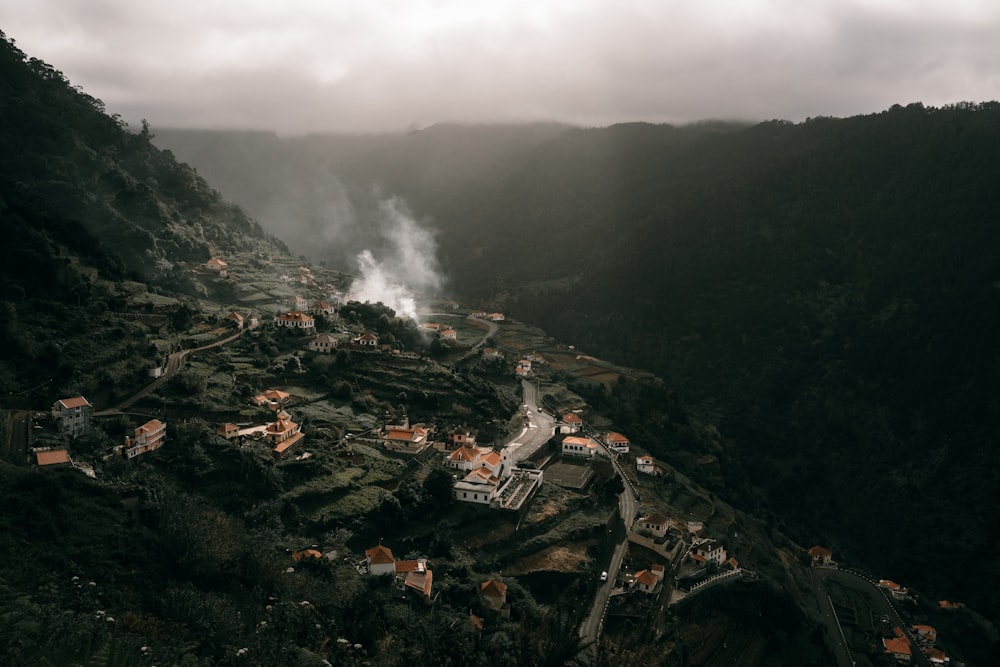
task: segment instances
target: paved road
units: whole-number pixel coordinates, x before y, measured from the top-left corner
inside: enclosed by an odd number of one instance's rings
[[[537,391],[535,385],[527,380],[522,380],[522,384],[524,400],[524,409],[527,415],[526,425],[522,430],[506,447],[511,449],[514,462],[516,463],[527,459],[550,440],[554,433],[555,427],[555,421],[554,417],[538,409],[537,402]]]
[[[812,568],[813,588],[819,603],[824,622],[826,623],[830,642],[838,661],[838,667],[851,667],[856,664],[851,657],[849,648],[844,643],[844,636],[835,617],[826,583],[832,581],[866,594],[876,614],[887,616],[893,625],[906,631],[907,626],[900,617],[884,590],[879,588],[875,583],[853,573],[833,568]],[[912,655],[912,664],[921,667],[931,667],[929,660],[917,648],[911,637]]]
[[[608,576],[607,580],[600,585],[595,595],[594,602],[588,615],[580,627],[580,635],[586,644],[595,645],[601,634],[608,602],[621,566],[628,541],[628,534],[633,523],[637,506],[637,502],[630,485],[614,454],[600,445],[603,452],[610,460],[617,473],[622,479],[624,486],[624,490],[619,496],[619,509],[625,525],[625,532],[621,541],[615,545],[607,572]]]

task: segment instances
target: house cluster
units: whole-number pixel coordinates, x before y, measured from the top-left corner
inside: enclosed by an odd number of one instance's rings
[[[539,470],[515,468],[510,448],[497,450],[492,447],[481,447],[476,444],[475,433],[467,429],[459,429],[451,434],[449,445],[452,449],[444,454],[444,465],[465,474],[454,482],[453,490],[456,500],[498,509],[518,510],[523,504],[542,483],[544,474]]]
[[[254,406],[267,409],[275,413],[273,421],[243,427],[229,422],[221,423],[216,430],[216,435],[229,440],[239,437],[248,437],[258,440],[263,440],[272,446],[272,452],[275,458],[282,459],[299,447],[305,436],[299,424],[293,421],[285,409],[292,396],[287,392],[272,388],[261,392],[249,401]]]
[[[421,330],[434,333],[439,339],[446,340],[457,340],[457,333],[454,328],[444,324],[426,322],[420,324],[419,327]]]
[[[53,405],[51,411],[52,420],[59,434],[75,439],[89,430],[94,410],[92,404],[83,396],[58,399]],[[162,447],[166,438],[166,424],[158,419],[151,419],[135,429],[132,434],[125,436],[122,445],[115,447],[113,451],[120,452],[124,458],[129,459]],[[72,464],[68,449],[61,447],[41,447],[33,449],[36,464],[40,466],[55,466]]]
[[[912,663],[914,649],[920,651],[931,665],[944,665],[950,663],[950,657],[941,649],[936,646],[937,638],[937,632],[934,627],[922,624],[910,627],[908,633],[898,626],[893,628],[892,635],[882,638],[883,651],[892,657],[899,663]]]
[[[275,319],[276,326],[307,332],[315,331],[317,316],[333,318],[339,314],[338,306],[326,300],[317,300],[310,305],[307,299],[298,295],[294,295],[287,302],[289,309],[278,314]]]
[[[368,573],[375,576],[388,574],[393,576],[398,586],[404,589],[410,589],[420,593],[425,601],[430,602],[432,593],[433,573],[426,560],[422,558],[413,560],[396,560],[391,550],[381,544],[365,551],[365,557]]]

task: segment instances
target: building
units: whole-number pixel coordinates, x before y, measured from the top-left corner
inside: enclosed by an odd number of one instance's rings
[[[575,413],[569,412],[562,416],[559,422],[559,433],[569,434],[576,433],[580,431],[583,425],[583,421],[581,417]]]
[[[374,348],[378,347],[379,337],[375,332],[367,331],[362,334],[353,338],[352,339],[352,343],[364,347]]]
[[[709,539],[703,541],[695,546],[693,552],[694,560],[704,562],[713,562],[721,566],[728,558],[726,551],[722,544],[714,540]]]
[[[430,428],[418,424],[411,428],[407,425],[401,426],[386,426],[383,433],[383,445],[389,449],[414,453],[421,451],[429,442]]]
[[[322,315],[328,318],[335,317],[337,314],[337,307],[330,303],[324,300],[321,300],[314,303],[312,307],[312,311],[314,315]]]
[[[457,336],[457,333],[454,329],[448,328],[439,332],[439,338],[447,340],[456,340]]]
[[[883,638],[882,641],[884,649],[884,653],[891,655],[897,662],[904,662],[909,663],[912,659],[912,649],[911,644],[908,638],[900,628],[896,627],[894,630],[894,636],[890,638]]]
[[[833,564],[832,553],[829,549],[818,545],[811,548],[807,552],[811,560],[812,566],[829,566]]]
[[[562,451],[563,455],[578,456],[586,458],[594,458],[597,453],[597,443],[589,437],[567,436],[562,440]]]
[[[283,458],[294,449],[300,445],[304,437],[299,425],[291,420],[286,413],[280,413],[276,421],[267,425],[264,435],[273,446],[273,453],[276,458]]]
[[[500,322],[505,320],[504,314],[497,312],[487,314],[486,319],[493,322]]]
[[[308,344],[308,348],[310,351],[327,354],[337,350],[338,340],[329,334],[323,333],[318,335]]]
[[[252,399],[253,404],[259,407],[267,407],[273,410],[277,410],[288,402],[290,398],[290,394],[276,389],[268,389]]]
[[[293,295],[288,301],[290,308],[294,311],[298,311],[303,312],[308,310],[308,303],[306,299],[298,295]]]
[[[884,579],[878,581],[878,586],[889,592],[895,600],[905,600],[909,593],[908,589],[893,581]]]
[[[60,399],[53,404],[51,415],[59,432],[74,438],[82,434],[88,430],[93,412],[93,406],[82,396]]]
[[[315,328],[315,320],[312,316],[300,311],[291,311],[279,314],[276,318],[276,325],[279,327],[286,327],[291,329],[309,331]]]
[[[140,455],[161,448],[165,441],[166,424],[156,419],[152,419],[141,426],[135,429],[133,438],[126,435],[123,450],[125,458],[130,459]]]
[[[484,359],[503,359],[503,353],[498,348],[487,347],[482,350],[482,355]]]
[[[228,422],[219,425],[216,430],[215,434],[228,440],[235,438],[238,434],[240,429],[238,425]]]
[[[395,559],[390,549],[381,545],[366,550],[365,555],[368,566],[368,571],[370,575],[395,574]]]
[[[480,585],[480,595],[485,605],[495,610],[499,611],[503,609],[507,602],[506,598],[507,592],[507,585],[496,580],[490,579]]]
[[[605,436],[605,443],[609,449],[620,454],[625,454],[629,452],[630,446],[630,442],[628,438],[621,434],[616,432],[608,432]]]
[[[649,516],[638,519],[635,526],[640,530],[646,531],[656,537],[664,537],[672,524],[672,520],[660,512]]]
[[[635,574],[635,586],[641,591],[648,594],[655,594],[660,583],[663,571],[661,566],[659,577],[652,569],[641,570]]]
[[[657,471],[656,469],[656,465],[652,457],[648,456],[638,456],[636,459],[636,467],[638,472],[646,474],[655,475]]]
[[[452,448],[465,446],[476,447],[476,431],[465,427],[454,429],[449,435],[449,444]]]
[[[226,319],[234,322],[239,330],[243,330],[245,323],[245,318],[239,312],[233,311],[227,315]]]
[[[425,601],[430,601],[433,581],[433,574],[425,559],[397,561],[393,564],[397,582],[401,581],[403,586],[416,591],[422,595]]]
[[[916,636],[918,643],[932,645],[936,643],[937,637],[936,629],[934,627],[927,625],[914,625],[911,629]]]
[[[221,277],[228,277],[228,264],[223,260],[216,258],[212,258],[203,265],[205,269],[216,273]]]
[[[34,449],[36,465],[40,467],[55,467],[68,466],[72,464],[68,450],[64,448],[58,448],[52,449],[48,448],[40,449]]]

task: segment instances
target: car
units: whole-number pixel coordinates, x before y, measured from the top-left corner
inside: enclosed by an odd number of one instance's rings
[[[607,581],[608,577],[608,575],[607,571],[602,571],[601,575],[600,576],[600,581],[605,582],[603,581]]]

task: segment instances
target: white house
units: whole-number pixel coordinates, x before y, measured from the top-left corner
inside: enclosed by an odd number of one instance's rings
[[[337,313],[337,308],[332,304],[324,300],[321,300],[314,303],[312,307],[312,311],[314,315],[319,315],[321,314],[327,317],[334,317]]]
[[[338,340],[329,334],[323,333],[318,335],[309,343],[308,350],[321,353],[330,353],[337,349]]]
[[[470,471],[464,478],[454,483],[453,488],[457,500],[488,505],[500,497],[505,487],[510,482],[513,466],[510,451],[506,448],[498,452],[488,448],[462,447],[449,455],[448,460],[450,467]]]
[[[646,474],[655,475],[656,473],[656,465],[652,457],[648,456],[638,456],[636,459],[636,467],[638,472]]]
[[[726,551],[722,544],[714,540],[708,539],[696,545],[692,553],[692,558],[697,561],[702,562],[714,561],[718,565],[722,565],[728,558]]]
[[[578,456],[588,458],[594,458],[597,453],[597,443],[588,437],[568,436],[562,441],[562,451],[563,455]]]
[[[85,397],[79,396],[70,398],[60,399],[53,404],[51,414],[59,432],[75,438],[86,431],[89,427],[90,419],[94,408]]]
[[[294,311],[304,311],[308,310],[308,301],[303,296],[295,295],[290,297],[288,301],[289,307]]]
[[[362,334],[352,338],[352,343],[364,347],[377,348],[379,337],[375,332],[367,331]]]
[[[370,575],[395,574],[395,559],[390,549],[381,545],[365,550],[365,555],[368,566],[368,571]]]
[[[575,433],[581,430],[583,425],[583,421],[581,417],[575,413],[569,412],[562,416],[559,422],[559,433]]]
[[[648,569],[641,570],[635,574],[635,584],[639,591],[649,594],[653,594],[657,592],[658,587],[664,576],[664,569],[662,565],[653,565]]]
[[[228,273],[228,264],[223,260],[216,258],[212,258],[203,265],[205,269],[216,273],[222,277],[227,277]]]
[[[652,515],[640,518],[637,522],[637,529],[647,531],[651,534],[657,537],[664,537],[672,524],[672,520],[660,512]]]
[[[315,320],[312,316],[300,311],[289,311],[291,312],[282,313],[277,316],[276,321],[277,326],[281,327],[285,327],[302,330],[311,330],[315,328]]]
[[[624,454],[629,452],[630,442],[628,438],[621,434],[616,432],[608,432],[605,436],[605,443],[608,447],[610,449],[620,454]]]

